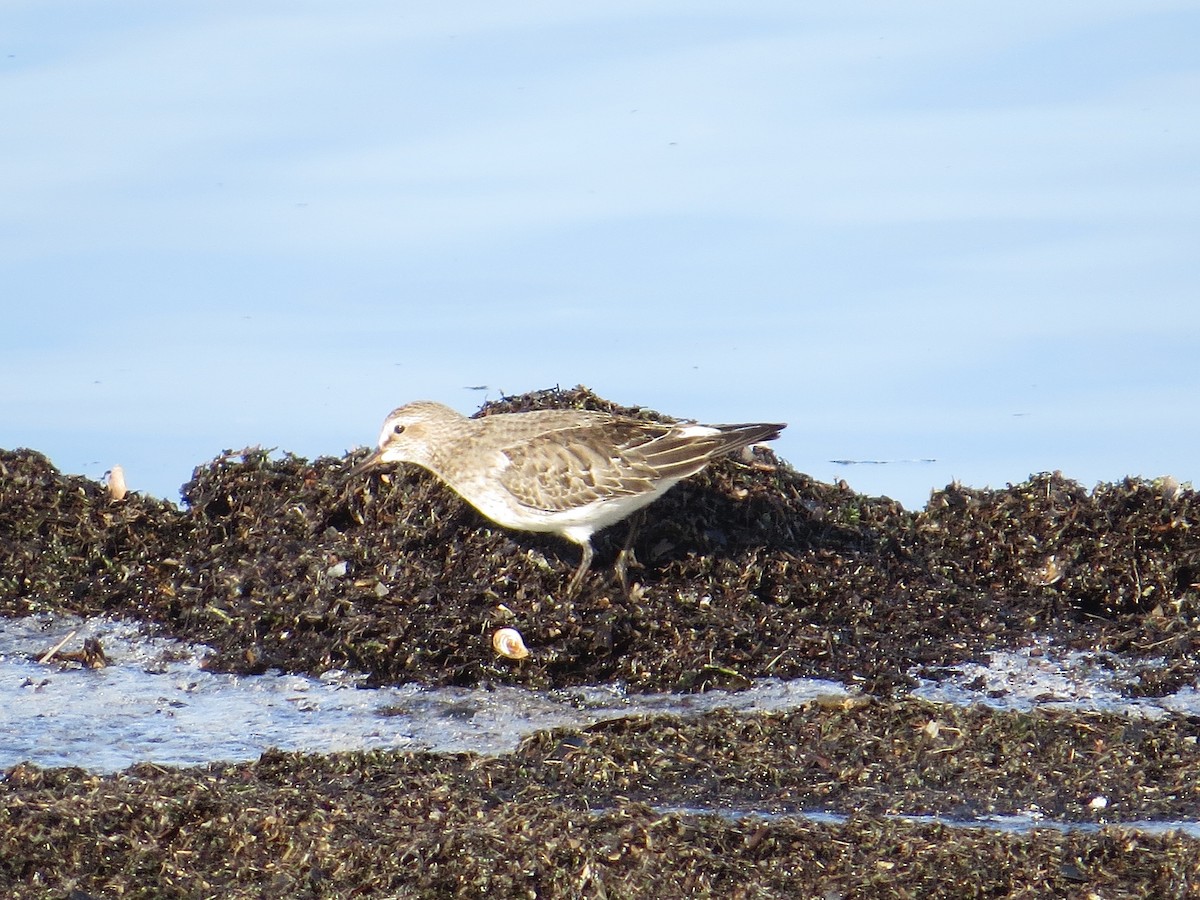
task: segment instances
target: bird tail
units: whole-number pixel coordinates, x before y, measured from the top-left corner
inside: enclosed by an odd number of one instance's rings
[[[679,479],[695,474],[715,458],[754,444],[776,438],[786,425],[780,424],[753,423],[747,424],[710,426],[684,425],[672,429],[638,448],[646,462],[656,469],[661,477]]]
[[[727,446],[727,453],[750,445],[777,439],[786,425],[785,423],[751,423],[743,424],[713,426],[719,431]]]

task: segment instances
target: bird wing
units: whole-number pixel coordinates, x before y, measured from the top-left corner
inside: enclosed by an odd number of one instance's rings
[[[514,497],[529,507],[555,512],[576,508],[596,501],[649,492],[661,481],[673,482],[699,472],[714,457],[758,441],[777,436],[780,426],[719,426],[711,428],[681,424],[664,424],[617,419],[551,431],[500,449],[509,461],[499,480]]]
[[[623,426],[619,423],[607,422],[600,425],[587,425],[545,433],[501,450],[510,461],[500,477],[501,484],[520,502],[532,508],[555,512],[577,508],[599,500],[642,493],[652,490],[656,479],[656,472],[641,459],[636,446],[646,440],[644,427],[640,423]]]

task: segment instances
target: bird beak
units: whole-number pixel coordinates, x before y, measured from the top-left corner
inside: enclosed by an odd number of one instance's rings
[[[347,473],[347,477],[353,477],[361,474],[379,464],[380,464],[383,450],[375,450],[361,462],[356,465]]]

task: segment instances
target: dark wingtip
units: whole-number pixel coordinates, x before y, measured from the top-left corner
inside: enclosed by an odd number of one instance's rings
[[[756,443],[768,441],[778,438],[783,430],[787,427],[786,423],[753,423],[734,427],[739,432],[746,435],[749,439],[747,443]]]

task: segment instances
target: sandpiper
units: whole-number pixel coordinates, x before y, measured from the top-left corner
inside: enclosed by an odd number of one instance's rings
[[[576,594],[593,560],[592,535],[651,503],[679,481],[699,472],[716,457],[778,436],[786,425],[777,423],[718,425],[649,422],[595,411],[543,410],[468,418],[437,402],[419,401],[398,408],[386,417],[378,442],[378,449],[351,471],[352,476],[383,462],[411,462],[428,469],[486,517],[505,527],[526,531],[555,533],[580,545],[583,557],[568,586],[567,596]]]

